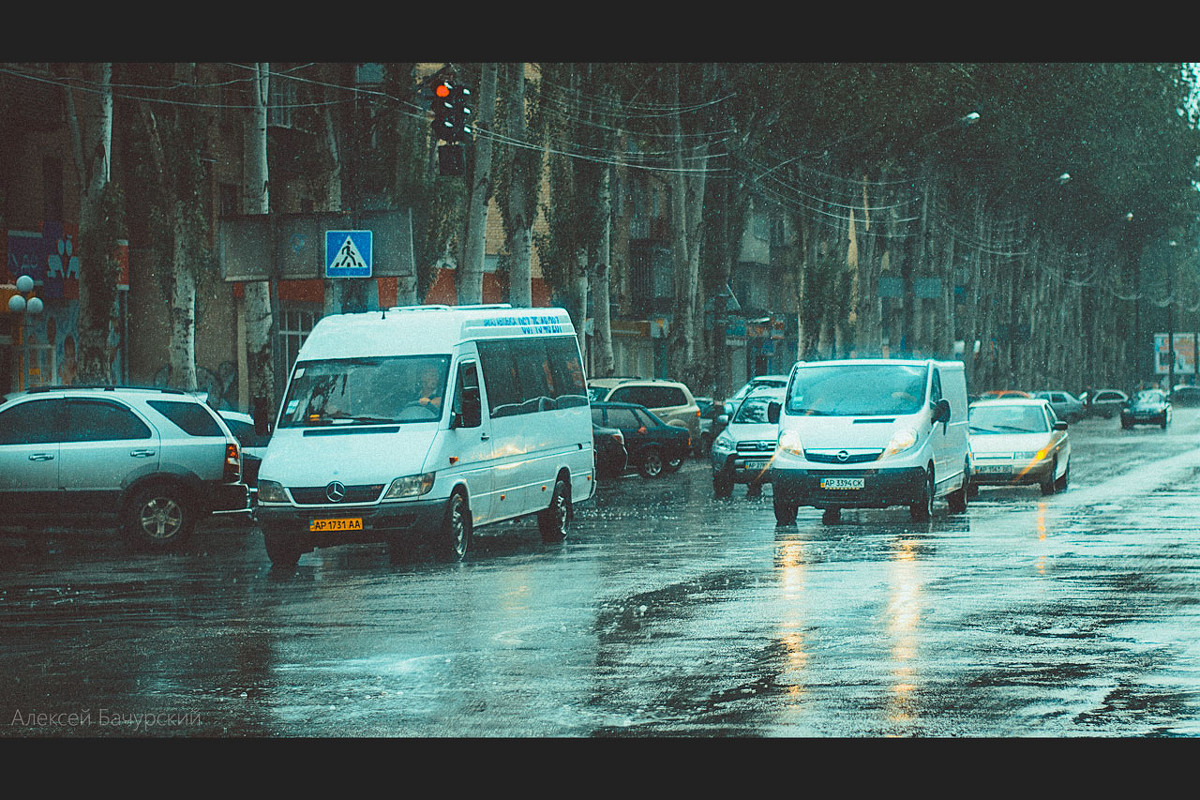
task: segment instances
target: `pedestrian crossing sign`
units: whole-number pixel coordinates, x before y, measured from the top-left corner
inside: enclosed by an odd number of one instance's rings
[[[325,248],[325,278],[368,278],[372,276],[372,230],[344,230],[342,231],[326,231]]]

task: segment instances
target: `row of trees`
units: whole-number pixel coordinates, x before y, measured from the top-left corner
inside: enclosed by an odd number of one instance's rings
[[[102,381],[103,360],[96,357],[111,311],[111,241],[122,236],[130,209],[145,209],[161,241],[171,241],[172,385],[194,385],[193,331],[197,267],[210,263],[211,232],[199,212],[215,115],[239,114],[245,133],[244,212],[271,210],[266,116],[271,83],[290,83],[297,124],[316,134],[293,158],[323,208],[412,207],[418,276],[406,299],[420,300],[440,259],[455,259],[460,303],[481,300],[486,213],[493,195],[509,242],[504,263],[513,304],[528,304],[533,249],[554,295],[581,323],[591,293],[596,373],[612,372],[609,306],[629,267],[612,248],[615,193],[631,170],[645,170],[668,186],[669,245],[674,258],[675,298],[669,351],[672,375],[722,394],[730,389],[724,331],[705,323],[705,299],[715,298],[720,319],[751,206],[776,222],[774,309],[796,315],[802,357],[906,351],[948,357],[961,339],[972,385],[1099,384],[1144,378],[1154,309],[1200,312],[1195,250],[1199,150],[1189,73],[1180,64],[614,64],[448,64],[439,71],[475,88],[475,133],[465,179],[438,177],[420,70],[416,64],[380,64],[376,84],[354,82],[354,65],[77,64],[61,66],[80,172],[82,265],[81,379]],[[270,308],[264,286],[248,286],[252,397],[270,398]],[[113,124],[121,127],[139,184],[135,197],[108,173]],[[230,74],[240,88],[233,111],[211,100],[229,94]],[[539,211],[546,217],[545,234],[534,232]]]

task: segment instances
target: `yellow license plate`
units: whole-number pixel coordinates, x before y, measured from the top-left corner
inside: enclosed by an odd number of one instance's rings
[[[362,518],[349,518],[345,519],[311,519],[309,528],[310,532],[328,532],[358,530],[363,530]]]

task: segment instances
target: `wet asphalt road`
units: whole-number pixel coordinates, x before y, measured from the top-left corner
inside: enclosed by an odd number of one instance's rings
[[[796,526],[776,528],[768,489],[761,498],[713,500],[708,465],[699,459],[657,482],[631,476],[609,483],[578,513],[567,543],[543,546],[532,520],[482,533],[464,564],[443,564],[424,557],[393,566],[383,545],[356,545],[307,553],[294,571],[272,571],[256,528],[208,524],[181,554],[130,555],[111,535],[0,536],[0,737],[1133,737],[1200,736],[1200,409],[1177,409],[1173,427],[1121,431],[1116,421],[1089,420],[1074,426],[1071,487],[1045,499],[1036,488],[984,489],[965,514],[952,515],[941,500],[930,523],[912,523],[906,509],[845,511],[839,524],[823,526],[819,510],[801,509]]]

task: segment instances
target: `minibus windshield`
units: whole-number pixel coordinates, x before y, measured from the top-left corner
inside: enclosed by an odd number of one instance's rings
[[[446,355],[422,355],[418,356],[357,358],[298,362],[294,368],[279,424],[280,428],[295,427],[437,421],[441,419],[450,357]]]
[[[920,411],[924,402],[928,369],[927,365],[909,365],[849,364],[827,365],[813,364],[799,368],[789,390],[784,407],[788,415],[861,416],[884,416],[914,414]]]

